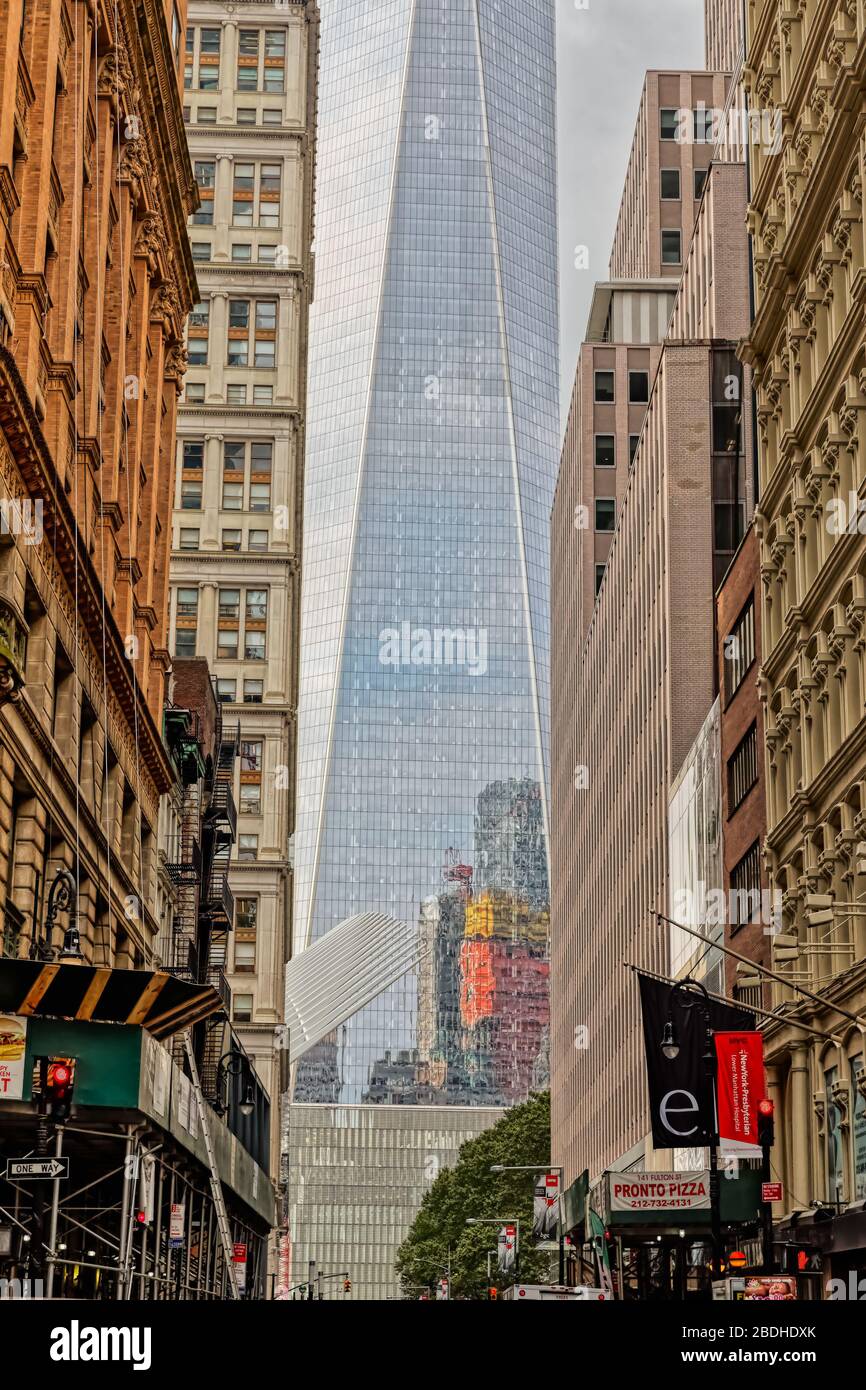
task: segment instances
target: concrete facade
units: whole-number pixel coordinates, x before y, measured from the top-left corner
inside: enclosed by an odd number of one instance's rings
[[[278,1029],[283,1016],[283,969],[290,947],[299,622],[298,618],[305,423],[307,318],[312,286],[311,258],[317,15],[314,3],[227,5],[200,0],[191,4],[184,48],[184,99],[189,149],[202,200],[188,227],[200,287],[188,334],[190,364],[179,414],[172,550],[172,651],[178,656],[203,655],[214,675],[224,725],[240,727],[240,749],[234,792],[239,815],[229,880],[237,909],[224,964],[232,993],[232,1020],[275,1106],[287,1083]],[[279,1125],[272,1126],[272,1173],[279,1167]]]

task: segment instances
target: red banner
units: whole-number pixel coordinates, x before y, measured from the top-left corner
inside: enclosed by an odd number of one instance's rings
[[[723,1152],[744,1157],[760,1157],[761,1150],[758,1141],[758,1103],[766,1097],[762,1033],[752,1032],[716,1032],[718,1127],[720,1146]]]

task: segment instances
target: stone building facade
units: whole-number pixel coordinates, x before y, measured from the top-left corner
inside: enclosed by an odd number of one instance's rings
[[[297,0],[275,6],[264,0],[231,5],[192,0],[184,40],[184,109],[190,153],[202,200],[188,227],[200,290],[188,330],[189,369],[179,413],[171,570],[172,651],[176,657],[204,655],[214,676],[224,726],[240,733],[234,795],[239,818],[230,874],[236,916],[224,964],[232,992],[232,1019],[272,1100],[285,1089],[278,1029],[284,1014],[283,976],[290,940],[299,625],[298,618],[306,390],[307,315],[312,291],[312,200],[318,24],[316,5]],[[279,1126],[273,1125],[272,1172],[278,1162]]]
[[[777,1159],[785,1190],[778,1217],[820,1202],[835,1204],[821,1232],[825,1272],[836,1275],[862,1264],[866,1235],[861,1216],[845,1207],[866,1197],[866,1077],[862,1023],[866,1012],[866,683],[863,630],[866,605],[866,525],[862,521],[866,468],[866,349],[863,332],[866,261],[862,200],[866,146],[866,8],[862,0],[808,0],[793,9],[772,0],[752,0],[748,7],[746,83],[752,108],[784,112],[782,148],[750,147],[755,316],[744,355],[754,368],[762,497],[756,518],[762,587],[761,691],[765,709],[767,754],[767,866],[771,886],[783,894],[783,931],[772,939],[774,965],[792,984],[773,986],[774,1004],[788,1004],[789,1016],[767,1025],[765,1047],[777,1109]],[[792,987],[797,984],[825,997],[824,1005],[808,1001]],[[796,1026],[794,1019],[825,1034],[817,1037]]]
[[[198,199],[184,140],[180,94],[184,5],[154,0],[70,0],[48,5],[9,0],[0,14],[0,355],[0,699],[0,900],[4,905],[4,954],[48,956],[79,934],[84,958],[105,965],[141,965],[150,961],[156,930],[158,800],[175,778],[160,736],[168,657],[167,636],[169,508],[173,483],[176,404],[185,363],[184,322],[196,292],[185,222]],[[78,906],[57,889],[61,870],[70,872]]]

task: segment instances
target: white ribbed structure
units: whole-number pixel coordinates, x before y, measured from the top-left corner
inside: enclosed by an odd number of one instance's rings
[[[417,931],[385,913],[367,912],[350,917],[331,930],[289,962],[286,968],[286,1023],[289,1030],[290,1060],[292,1065],[316,1044],[397,980],[418,964],[423,950]]]

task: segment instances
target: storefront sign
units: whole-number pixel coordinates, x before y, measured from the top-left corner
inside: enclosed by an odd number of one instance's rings
[[[246,1290],[247,1254],[247,1245],[243,1243],[234,1243],[232,1259],[239,1293],[243,1294]]]
[[[782,1200],[782,1182],[766,1182],[762,1184],[762,1193],[761,1198],[762,1202],[767,1203],[777,1202]]]
[[[0,1103],[4,1100],[22,1100],[25,1076],[25,1059],[27,1028],[27,1019],[19,1016],[0,1014]]]
[[[758,1103],[767,1096],[763,1057],[763,1035],[756,1031],[738,1032],[718,1032],[715,1036],[717,1064],[718,1129],[720,1146],[724,1153],[745,1157],[760,1157],[761,1151],[758,1141]]]
[[[610,1210],[622,1212],[691,1210],[710,1209],[709,1171],[696,1172],[670,1173],[609,1173]]]

